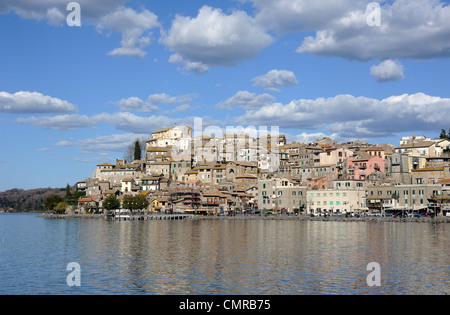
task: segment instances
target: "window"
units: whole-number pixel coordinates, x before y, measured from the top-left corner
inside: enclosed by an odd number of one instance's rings
[[[293,196],[296,196],[296,192],[294,190],[292,193]]]

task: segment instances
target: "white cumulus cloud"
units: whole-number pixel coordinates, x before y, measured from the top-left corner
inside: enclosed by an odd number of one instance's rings
[[[399,81],[405,78],[404,73],[404,66],[397,61],[390,60],[386,60],[376,66],[372,66],[370,71],[372,76],[379,82]]]
[[[447,2],[436,0],[395,0],[382,3],[380,10],[381,26],[369,26],[367,22],[366,2],[362,0],[360,6],[347,7],[347,12],[329,23],[317,28],[315,36],[307,36],[297,51],[301,53],[307,53],[322,56],[336,56],[352,60],[366,61],[373,59],[422,59],[445,58],[450,57],[450,7]]]
[[[298,84],[297,78],[293,72],[285,70],[270,70],[269,72],[263,75],[257,77],[252,80],[254,86],[263,87],[276,92],[281,91],[277,88],[281,87],[285,87],[294,86]]]
[[[148,97],[146,101],[138,97],[132,97],[115,102],[116,105],[119,106],[122,111],[131,111],[151,113],[160,111],[159,105],[175,105],[180,104],[186,108],[198,95],[190,94],[178,96],[171,96],[165,93],[160,93],[158,94],[153,94]]]
[[[450,115],[450,99],[431,96],[421,93],[394,96],[381,100],[364,97],[357,97],[350,95],[340,95],[328,98],[306,99],[294,100],[287,104],[275,103],[264,106],[258,109],[249,110],[242,116],[234,118],[236,122],[241,124],[250,121],[254,124],[264,126],[269,124],[278,126],[282,128],[302,130],[315,130],[322,129],[337,134],[343,138],[392,136],[402,132],[423,131],[429,131],[436,130],[437,125],[447,126]]]
[[[197,17],[194,18],[177,15],[173,22],[170,30],[161,38],[160,42],[175,52],[170,59],[170,63],[183,65],[185,69],[199,73],[206,73],[210,67],[219,66],[233,66],[241,61],[255,58],[260,52],[264,48],[272,44],[273,40],[255,20],[244,11],[235,10],[230,14],[226,14],[220,9],[213,8],[208,6],[203,6],[199,11]]]
[[[274,97],[266,93],[258,95],[247,91],[239,91],[233,96],[227,100],[216,105],[216,109],[229,110],[237,107],[242,108],[247,110],[258,109],[273,103],[276,99]]]
[[[136,56],[142,58],[146,56],[145,48],[151,43],[150,35],[151,37],[150,30],[160,27],[157,16],[153,13],[145,9],[140,12],[135,11],[134,9],[121,6],[113,12],[102,17],[102,18],[96,28],[100,31],[104,29],[123,34],[121,43],[122,47],[117,48],[109,52],[108,54],[114,56],[124,56],[131,57]]]
[[[40,93],[36,92],[21,91],[13,94],[6,92],[0,92],[0,112],[14,114],[27,114],[50,113],[67,113],[74,112],[78,110],[77,106],[73,105],[67,101],[56,98],[50,96],[46,96]]]

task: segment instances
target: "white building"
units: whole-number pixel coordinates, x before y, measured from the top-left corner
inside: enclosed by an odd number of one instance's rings
[[[328,190],[307,190],[307,213],[351,213],[357,211],[366,210],[366,194],[365,190],[359,189],[332,189]]]
[[[258,207],[262,210],[268,210],[292,212],[303,209],[306,203],[306,195],[307,189],[306,187],[297,185],[293,182],[286,178],[275,178],[267,180],[258,180]]]
[[[171,147],[176,146],[181,144],[185,146],[189,143],[192,138],[192,128],[187,126],[185,127],[180,127],[176,126],[172,127],[156,131],[156,132],[152,133],[152,138],[147,143],[147,148],[156,147]]]

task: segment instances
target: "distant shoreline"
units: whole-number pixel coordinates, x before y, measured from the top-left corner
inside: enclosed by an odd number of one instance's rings
[[[278,221],[311,221],[334,222],[377,222],[381,223],[388,222],[410,222],[433,223],[450,223],[450,217],[441,217],[435,218],[427,217],[413,218],[409,217],[403,218],[381,217],[331,217],[313,217],[302,215],[299,216],[295,215],[274,215],[268,216],[246,215],[238,215],[236,216],[227,217],[221,216],[194,216],[184,220],[255,220]],[[105,215],[70,215],[48,214],[42,214],[37,216],[38,218],[53,219],[101,219],[106,220]]]

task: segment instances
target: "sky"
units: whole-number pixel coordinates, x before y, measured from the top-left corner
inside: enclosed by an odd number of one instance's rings
[[[64,187],[90,177],[97,164],[122,159],[127,148],[135,139],[150,138],[153,131],[176,125],[193,125],[194,118],[202,118],[203,127],[213,126],[276,127],[292,142],[308,143],[327,136],[341,142],[364,140],[372,144],[391,143],[397,146],[402,136],[421,135],[436,138],[442,129],[450,129],[450,8],[448,1],[430,0],[395,0],[374,2],[362,0],[234,0],[210,1],[79,0],[74,4],[64,0],[0,0],[0,191],[16,188]]]

